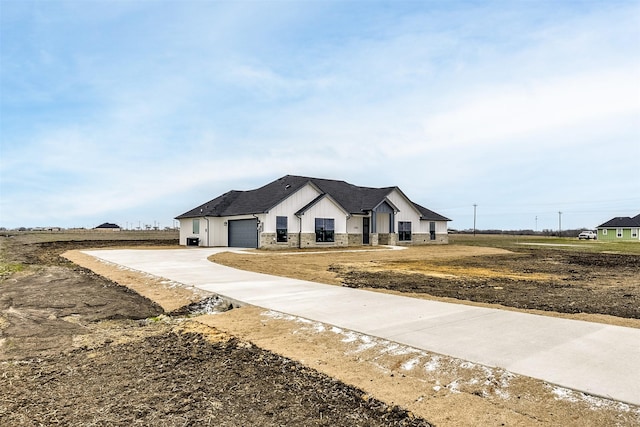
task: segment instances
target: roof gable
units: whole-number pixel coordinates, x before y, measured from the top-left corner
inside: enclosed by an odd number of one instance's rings
[[[294,214],[297,216],[303,215],[310,209],[314,206],[318,204],[323,200],[328,200],[340,209],[344,211],[345,215],[350,213],[343,210],[345,209],[338,203],[328,194],[324,193],[325,194],[321,194],[302,208]]]
[[[381,201],[372,209],[376,211],[376,212],[385,213],[395,213],[399,212],[399,210],[390,200],[385,197],[382,201]]]

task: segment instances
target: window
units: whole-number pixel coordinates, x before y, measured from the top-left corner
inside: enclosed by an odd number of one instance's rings
[[[276,216],[276,242],[287,242],[287,236],[288,238],[287,230],[288,217],[284,216]]]
[[[607,229],[603,229],[602,232],[603,235],[607,235]]]
[[[315,226],[316,242],[334,242],[334,218],[315,218]]]
[[[405,221],[399,221],[398,224],[398,229],[399,241],[411,241],[411,222]]]
[[[198,219],[193,219],[192,226],[192,233],[195,234],[199,234],[199,232],[200,226],[199,228],[200,220]]]
[[[631,232],[631,237],[633,238],[637,238],[638,236],[638,229],[632,229]]]
[[[615,235],[619,238],[622,238],[623,236],[623,230],[622,228],[618,228],[617,230],[617,234]]]

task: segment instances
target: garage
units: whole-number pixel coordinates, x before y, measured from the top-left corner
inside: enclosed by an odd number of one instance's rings
[[[258,224],[256,219],[246,219],[244,220],[232,220],[228,221],[228,247],[257,248],[257,226]]]

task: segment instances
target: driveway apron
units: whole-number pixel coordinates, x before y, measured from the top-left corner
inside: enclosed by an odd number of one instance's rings
[[[222,266],[208,261],[206,257],[229,248],[190,248],[170,250],[96,250],[83,252],[103,260],[208,291],[230,299],[382,338],[428,351],[442,354],[536,378],[554,384],[590,394],[640,406],[640,329],[630,328],[449,303],[418,299],[249,272]]]

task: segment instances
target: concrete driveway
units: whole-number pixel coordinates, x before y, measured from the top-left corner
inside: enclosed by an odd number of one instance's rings
[[[428,351],[442,354],[532,377],[575,390],[640,406],[640,329],[629,328],[448,303],[436,302],[242,271],[209,262],[206,257],[229,248],[190,248],[170,250],[96,250],[83,252],[103,260],[178,282],[194,286],[234,300],[382,338]]]

